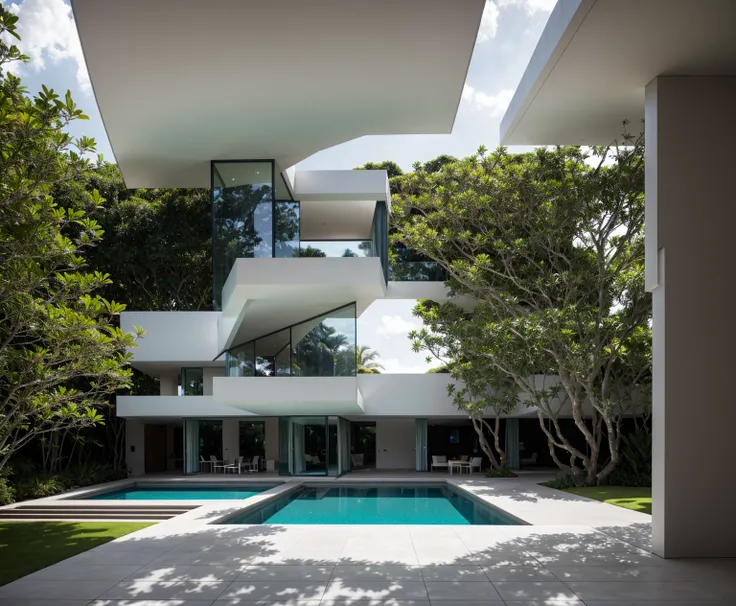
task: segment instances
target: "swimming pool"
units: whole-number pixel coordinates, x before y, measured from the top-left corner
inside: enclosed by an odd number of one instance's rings
[[[275,487],[278,484],[264,485],[230,486],[225,487],[201,486],[175,486],[169,487],[147,486],[136,486],[116,491],[99,494],[88,497],[93,500],[141,500],[145,501],[156,500],[222,500],[235,499],[240,500],[248,498]]]
[[[519,525],[519,521],[504,512],[477,500],[467,497],[448,485],[399,486],[395,485],[367,486],[327,486],[310,485],[301,487],[255,509],[221,520],[220,524],[330,524],[483,525]]]

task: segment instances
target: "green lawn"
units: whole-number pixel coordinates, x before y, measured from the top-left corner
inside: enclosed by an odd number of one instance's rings
[[[569,488],[564,491],[608,503],[614,505],[630,509],[651,515],[652,505],[651,488],[647,487],[640,488],[636,487],[605,486],[601,487]]]
[[[122,536],[153,524],[150,523],[124,522],[11,522],[0,524],[0,586],[25,575]]]

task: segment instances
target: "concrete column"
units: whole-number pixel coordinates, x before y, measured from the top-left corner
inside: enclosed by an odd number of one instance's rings
[[[225,367],[205,367],[203,370],[203,395],[207,396],[209,395],[213,395],[213,377],[225,377]]]
[[[145,472],[145,434],[144,430],[145,426],[143,422],[135,419],[126,419],[126,440],[125,444],[126,454],[126,463],[130,475],[143,475]]]
[[[278,417],[265,419],[264,437],[265,441],[265,459],[274,461],[274,468],[279,460],[279,430]]]
[[[736,188],[734,184],[733,145],[736,140],[736,78],[706,77],[659,77],[646,87],[646,281],[653,298],[653,552],[665,557],[736,557],[736,525],[733,521],[736,499],[732,468],[736,409],[733,405],[733,345],[736,340],[736,325],[731,317],[736,294],[733,265],[736,260]]]
[[[160,388],[160,395],[165,395],[169,396],[174,395],[178,395],[178,372],[171,372],[167,373],[163,373],[159,376]]]
[[[239,421],[236,419],[223,419],[222,425],[223,458],[229,462],[233,459],[239,456]]]

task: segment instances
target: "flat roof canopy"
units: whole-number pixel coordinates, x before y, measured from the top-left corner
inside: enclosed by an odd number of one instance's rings
[[[506,144],[542,145],[573,144],[606,145],[621,136],[623,119],[630,119],[632,132],[639,132],[644,114],[644,94],[646,85],[658,76],[720,76],[736,74],[736,0],[558,0],[501,124],[501,143]]]
[[[112,148],[128,187],[209,187],[209,161],[221,159],[275,159],[280,172],[323,149],[369,134],[451,133],[480,21],[485,0],[372,0],[368,1],[314,0],[72,0],[74,14],[94,90]]]

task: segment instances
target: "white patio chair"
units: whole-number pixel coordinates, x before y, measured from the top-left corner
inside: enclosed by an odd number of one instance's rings
[[[538,455],[535,451],[530,457],[521,458],[520,463],[522,468],[530,469],[536,464]]]
[[[259,457],[258,455],[253,457],[252,461],[248,469],[249,472],[258,472],[259,470],[260,456]]]
[[[213,460],[213,469],[216,474],[218,469],[221,469],[224,473],[226,468],[228,467],[228,464],[224,458],[222,461],[217,460],[214,456],[211,456],[211,460]]]
[[[215,455],[210,455],[209,460],[210,465],[212,473],[215,473],[215,469],[218,465],[220,462]]]
[[[357,468],[359,467],[363,467],[364,463],[364,454],[351,454],[351,458],[352,466]]]
[[[233,462],[232,464],[225,466],[224,472],[230,471],[233,473],[237,472],[239,475],[245,464],[243,462],[243,456],[238,456]]]
[[[472,457],[468,464],[461,466],[468,469],[468,473],[472,473],[474,468],[477,467],[479,472],[482,470],[482,457]]]
[[[206,460],[201,454],[200,456],[200,467],[202,472],[205,472],[205,468],[209,466],[210,467],[212,466],[212,462],[208,460]]]
[[[440,456],[432,455],[432,461],[430,471],[432,471],[436,468],[440,468],[440,469],[444,468],[446,471],[448,468],[448,464],[446,456]]]

